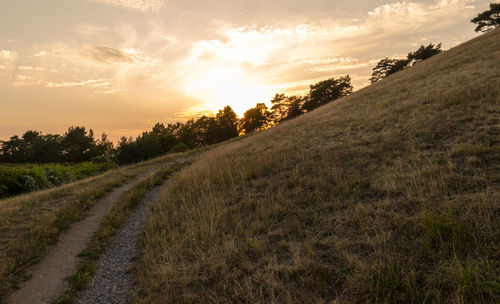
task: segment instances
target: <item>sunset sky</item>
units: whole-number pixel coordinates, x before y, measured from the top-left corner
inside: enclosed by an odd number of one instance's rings
[[[326,78],[350,74],[356,90],[368,84],[372,68],[380,58],[403,56],[423,44],[442,42],[445,50],[478,35],[469,20],[488,8],[489,0],[423,0],[419,1],[355,0],[118,0],[0,0],[0,140],[33,129],[49,133],[62,133],[71,125],[83,125],[99,134],[104,131],[115,141],[121,136],[135,136],[159,122],[184,121],[191,117],[230,105],[240,115],[258,102],[268,102],[275,93],[303,94],[310,84]]]

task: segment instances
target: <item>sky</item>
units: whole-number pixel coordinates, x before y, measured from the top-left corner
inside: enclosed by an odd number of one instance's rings
[[[103,0],[0,0],[0,140],[31,130],[62,134],[70,126],[83,125],[98,134],[106,132],[115,143],[121,136],[136,136],[149,129],[157,122],[171,123],[214,112],[229,104],[239,116],[259,102],[268,102],[276,93],[305,94],[311,84],[329,78],[350,74],[356,90],[368,85],[372,69],[380,59],[387,57],[403,57],[423,44],[442,42],[444,50],[478,36],[469,20],[488,8],[489,0],[422,0],[404,1],[370,0]]]

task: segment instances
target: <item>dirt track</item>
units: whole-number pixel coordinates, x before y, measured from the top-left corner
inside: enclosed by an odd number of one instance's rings
[[[154,171],[150,170],[131,181],[113,190],[103,198],[98,201],[91,209],[87,218],[73,224],[71,228],[61,234],[57,243],[43,259],[28,270],[30,276],[29,280],[21,284],[19,289],[8,298],[7,303],[11,304],[42,303],[50,303],[64,290],[67,285],[65,278],[72,274],[75,268],[78,259],[77,255],[84,249],[104,217],[123,193],[130,189],[137,183],[153,173]]]
[[[97,271],[87,289],[79,294],[77,302],[81,304],[92,303],[92,304],[99,303],[107,304],[116,303],[127,303],[133,286],[134,276],[130,271],[133,266],[134,259],[140,252],[138,237],[146,218],[148,208],[157,201],[161,190],[162,186],[157,186],[149,191],[145,198],[141,202],[134,210],[128,221],[120,228],[115,235],[113,244],[109,246],[100,258],[97,264]]]

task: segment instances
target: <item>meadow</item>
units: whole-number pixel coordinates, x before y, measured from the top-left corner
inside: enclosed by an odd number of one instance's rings
[[[139,285],[134,301],[138,303],[470,303],[500,303],[500,77],[498,66],[500,55],[500,30],[497,29],[389,77],[353,94],[276,127],[206,153],[191,166],[176,175],[151,213],[143,239],[143,255],[138,265]]]

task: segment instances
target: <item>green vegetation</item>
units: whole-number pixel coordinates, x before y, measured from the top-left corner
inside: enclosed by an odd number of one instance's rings
[[[376,303],[500,303],[500,116],[498,61],[500,57],[500,30],[496,30],[393,75],[347,97],[265,131],[207,153],[178,175],[153,210],[146,227],[136,303]]]
[[[53,302],[58,304],[67,303],[72,303],[78,291],[84,289],[96,270],[96,264],[99,258],[104,251],[107,245],[111,243],[116,232],[125,222],[129,217],[133,210],[137,205],[154,186],[160,185],[174,172],[180,169],[181,165],[174,165],[160,169],[153,175],[142,181],[123,194],[103,220],[85,249],[80,254],[81,259],[78,263],[76,270],[68,279],[69,287]]]
[[[172,154],[135,165],[107,171],[103,174],[51,189],[39,191],[10,198],[0,200],[0,301],[10,289],[26,278],[25,270],[30,265],[36,262],[47,253],[51,245],[56,242],[60,233],[69,228],[72,223],[88,216],[88,211],[96,201],[114,188],[149,170],[154,170],[179,157],[184,157],[198,151],[191,151],[184,154]]]
[[[116,164],[108,160],[104,160],[93,162],[85,162],[74,164],[0,164],[0,198],[33,191],[57,187],[66,183],[71,182],[96,175],[100,174],[108,170],[116,168]]]

